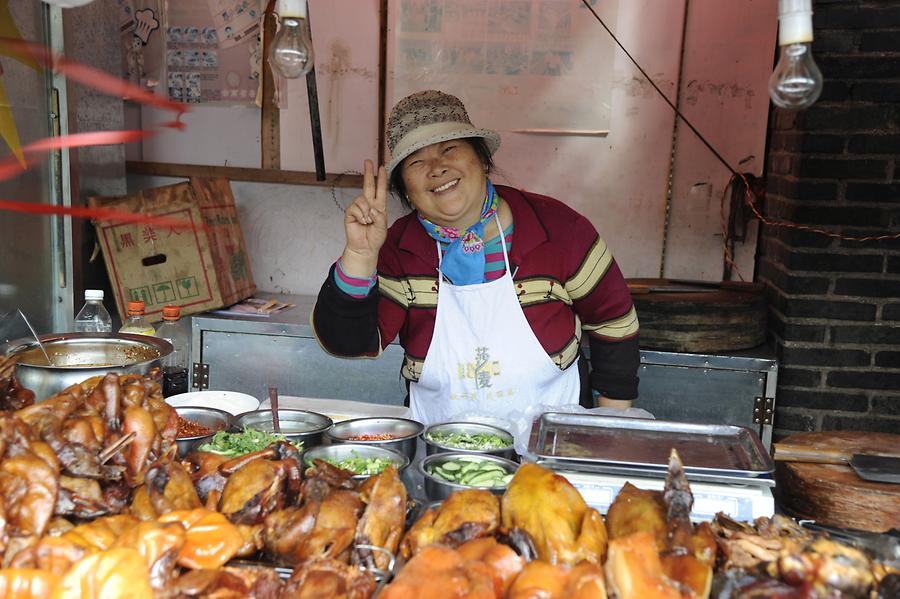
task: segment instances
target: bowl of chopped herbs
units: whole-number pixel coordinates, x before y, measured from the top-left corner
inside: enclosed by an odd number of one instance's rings
[[[306,467],[312,467],[316,459],[322,460],[336,467],[352,472],[358,481],[380,473],[387,467],[392,465],[400,472],[408,466],[410,462],[408,457],[396,451],[376,446],[360,444],[346,443],[344,444],[324,445],[306,450],[303,455],[303,462]]]
[[[486,424],[470,422],[448,422],[429,426],[425,431],[423,436],[427,455],[449,452],[461,452],[477,454],[489,454],[511,459],[516,459],[513,435],[504,429]]]
[[[241,430],[235,431],[218,431],[207,441],[196,448],[200,451],[205,451],[229,457],[237,457],[265,449],[274,443],[281,441],[287,441],[303,452],[303,442],[289,439],[284,434],[274,433],[245,427]]]

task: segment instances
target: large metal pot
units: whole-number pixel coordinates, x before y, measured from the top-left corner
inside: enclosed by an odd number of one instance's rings
[[[35,401],[42,401],[63,389],[92,377],[113,372],[124,374],[131,373],[146,374],[155,368],[160,368],[163,360],[173,349],[170,343],[162,339],[150,336],[130,334],[76,333],[42,335],[40,339],[54,364],[49,366],[35,339],[23,339],[0,346],[0,355],[17,357],[16,374],[21,385],[35,392]]]

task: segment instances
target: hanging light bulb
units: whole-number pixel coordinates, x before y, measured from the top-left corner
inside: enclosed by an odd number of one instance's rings
[[[779,39],[780,53],[778,62],[768,82],[769,95],[776,106],[793,110],[801,110],[809,107],[817,100],[822,91],[823,81],[821,72],[813,59],[811,47],[813,39],[811,0],[779,0]]]
[[[63,8],[71,8],[83,6],[88,4],[95,0],[42,0],[46,3],[52,6],[59,6]]]
[[[270,63],[277,72],[284,77],[290,79],[298,78],[307,74],[314,67],[314,52],[308,28],[307,9],[307,0],[278,0],[277,11],[279,18],[279,28],[271,46],[269,58]]]

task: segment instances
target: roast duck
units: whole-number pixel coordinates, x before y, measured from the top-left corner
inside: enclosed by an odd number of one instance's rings
[[[535,464],[523,464],[501,497],[479,488],[457,492],[407,527],[408,497],[398,472],[392,466],[360,485],[348,473],[322,461],[305,468],[297,448],[283,442],[235,459],[198,451],[179,461],[176,456],[177,415],[163,400],[158,383],[138,375],[97,377],[73,386],[38,404],[17,384],[8,367],[0,366],[0,597],[46,598],[173,597],[327,597],[365,599],[377,592],[377,577],[394,579],[380,590],[379,598],[483,598],[602,599],[805,597],[897,597],[900,577],[890,562],[877,562],[855,548],[813,535],[783,516],[740,524],[720,515],[715,522],[693,525],[689,518],[693,499],[679,456],[673,450],[664,491],[646,491],[626,483],[603,519],[565,478]],[[285,581],[271,565],[291,574]],[[394,555],[401,562],[391,572]]]

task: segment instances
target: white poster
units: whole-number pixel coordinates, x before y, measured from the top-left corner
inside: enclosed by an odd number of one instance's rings
[[[391,0],[389,7],[389,99],[392,103],[412,92],[433,88],[462,96],[476,122],[502,130],[558,133],[599,133],[609,129],[612,69],[614,53],[611,39],[580,0]],[[617,1],[593,0],[594,8],[612,28],[615,24]]]

